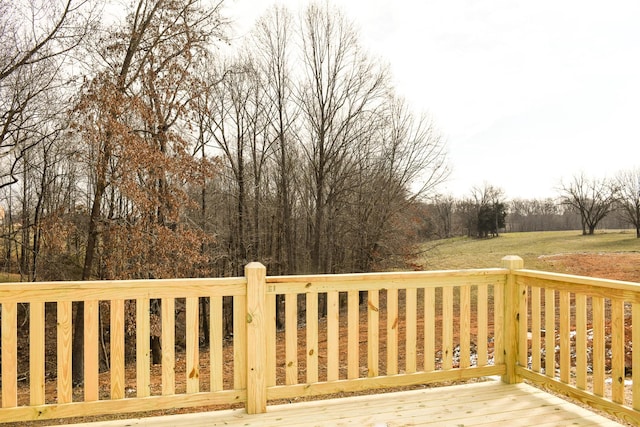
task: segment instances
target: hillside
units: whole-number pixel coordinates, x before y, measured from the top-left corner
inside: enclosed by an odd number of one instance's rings
[[[428,242],[423,245],[422,251],[414,263],[420,268],[426,270],[480,268],[500,266],[502,258],[507,255],[518,255],[524,259],[525,268],[599,277],[640,282],[640,239],[636,239],[634,230],[607,230],[591,236],[583,236],[580,231],[505,233],[496,238],[482,239],[459,237]]]

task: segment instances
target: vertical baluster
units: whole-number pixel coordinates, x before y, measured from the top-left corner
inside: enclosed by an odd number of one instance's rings
[[[501,284],[493,286],[494,322],[494,351],[493,353],[495,365],[502,365],[505,363],[504,350],[504,327],[503,329],[504,321],[504,292],[505,286]]]
[[[593,328],[593,357],[592,361],[593,365],[593,391],[596,396],[604,396],[605,357],[605,332],[604,299],[601,297],[592,297]]]
[[[394,375],[398,373],[398,330],[399,324],[398,301],[398,289],[388,289],[387,292],[387,370],[386,375]]]
[[[277,351],[276,346],[276,293],[268,293],[266,296],[266,302],[265,313],[267,322],[265,326],[267,333],[267,359],[266,382],[267,387],[276,385],[276,355]]]
[[[414,373],[417,369],[417,288],[411,288],[406,290],[405,316],[406,316],[405,326],[406,332],[405,357],[406,364],[405,369],[405,373]]]
[[[545,289],[545,338],[544,342],[545,352],[545,374],[549,377],[553,378],[555,375],[555,334],[555,291],[551,289]]]
[[[519,343],[518,348],[518,365],[528,370],[528,345],[529,323],[528,318],[529,298],[528,287],[522,284],[518,286],[518,291],[519,299],[518,303],[519,307],[518,312],[518,339]]]
[[[460,368],[466,368],[470,366],[470,326],[471,320],[470,303],[471,299],[470,294],[470,286],[462,286],[460,289],[459,319],[460,323]]]
[[[84,389],[85,401],[95,401],[99,399],[99,349],[98,345],[99,341],[99,310],[100,306],[99,301],[84,301]]]
[[[199,365],[199,304],[198,297],[187,297],[186,302],[185,312],[186,334],[186,392],[190,394],[199,392],[199,378],[200,374]]]
[[[2,329],[2,344],[1,348],[2,358],[2,408],[17,407],[17,359],[15,356],[17,353],[17,303],[13,302],[3,302],[1,315]]]
[[[224,364],[223,355],[223,300],[222,296],[211,296],[210,299],[210,371],[210,385],[211,391],[218,391],[223,390],[224,386],[223,368]]]
[[[246,352],[247,344],[247,330],[246,326],[247,300],[246,296],[233,296],[233,331],[234,379],[234,389],[237,390],[246,388],[247,382],[247,374],[246,370],[247,364],[247,356]]]
[[[625,362],[624,315],[624,301],[620,300],[611,300],[611,307],[612,316],[611,323],[611,366],[612,388],[612,400],[617,403],[624,403]]]
[[[532,364],[531,369],[536,372],[540,372],[541,368],[541,337],[540,332],[542,328],[541,319],[541,289],[538,287],[531,287],[531,346]]]
[[[339,293],[335,291],[332,291],[327,293],[327,381],[334,381],[339,379],[340,350],[339,345]]]
[[[162,395],[171,395],[175,394],[175,298],[163,298],[161,302],[161,324],[162,360]]]
[[[488,287],[485,283],[477,286],[477,335],[476,339],[477,343],[477,365],[478,367],[487,365],[487,354],[488,348],[487,344],[488,334]]]
[[[307,358],[306,362],[307,374],[306,383],[314,383],[318,381],[318,293],[306,293],[307,315],[307,329],[306,346]]]
[[[560,330],[560,380],[565,383],[569,383],[570,371],[570,363],[571,359],[570,348],[570,295],[568,291],[561,291],[559,292]]]
[[[368,344],[367,342],[368,372],[368,377],[374,377],[379,375],[379,290],[369,290],[367,293],[368,300],[367,305],[368,317],[367,334]]]
[[[435,288],[431,287],[427,287],[424,291],[424,369],[425,372],[435,371]]]
[[[124,300],[118,299],[116,300],[111,300],[110,329],[110,356],[111,384],[111,399],[121,399],[125,397],[124,391],[125,385],[125,371],[124,348]]]
[[[57,403],[68,403],[72,402],[72,310],[72,301],[59,301],[57,304],[57,325],[56,329],[57,351]]]
[[[298,358],[297,315],[297,294],[285,294],[285,357],[286,363],[285,382],[288,385],[298,384]]]
[[[453,297],[453,286],[445,286],[443,289],[443,300],[442,304],[443,308],[442,323],[443,336],[442,351],[442,357],[443,369],[447,370],[452,368],[453,356]]]
[[[136,366],[137,388],[137,397],[148,397],[150,394],[150,300],[146,298],[136,300]]]
[[[359,303],[358,305],[359,293],[357,290],[350,290],[347,295],[348,315],[348,334],[347,332],[348,346],[347,375],[348,379],[354,379],[359,377],[359,330],[360,326],[359,311]]]
[[[45,362],[44,358],[45,352],[45,309],[44,302],[31,302],[29,305],[29,362],[30,406],[41,405],[45,403]]]
[[[577,293],[576,298],[576,355],[576,386],[580,389],[585,390],[587,386],[587,312],[586,295]]]

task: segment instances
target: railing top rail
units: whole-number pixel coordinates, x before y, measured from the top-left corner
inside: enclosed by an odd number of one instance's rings
[[[503,275],[508,273],[509,269],[499,268],[484,268],[480,269],[446,270],[414,271],[383,272],[371,273],[326,274],[302,275],[267,276],[267,283],[282,283],[307,281],[318,282],[336,282],[355,281],[378,280],[422,279],[431,278],[464,277],[471,277],[485,275]]]
[[[545,280],[550,281],[577,284],[610,289],[614,289],[635,292],[640,292],[640,283],[608,279],[583,276],[560,273],[548,272],[536,270],[521,269],[512,271],[518,277],[525,277]]]
[[[179,278],[157,279],[106,280],[74,281],[52,281],[30,282],[10,282],[0,283],[0,290],[14,289],[19,290],[23,288],[31,288],[35,285],[42,289],[54,288],[62,286],[69,287],[75,287],[80,289],[84,289],[109,286],[114,288],[133,287],[150,287],[179,285],[189,283],[197,285],[218,284],[246,284],[247,279],[244,277],[223,277],[221,278]]]
[[[487,284],[497,284],[504,283],[509,270],[500,268],[492,268],[488,269],[481,269],[438,271],[422,271],[375,273],[362,273],[330,275],[271,276],[266,278],[268,293],[299,293],[359,290],[363,291],[374,290],[431,287],[436,286],[457,286]]]
[[[171,279],[127,280],[55,282],[28,282],[0,284],[0,302],[53,301],[71,301],[94,300],[150,298],[202,296],[230,296],[246,294],[246,278],[242,277],[234,278],[207,278]]]

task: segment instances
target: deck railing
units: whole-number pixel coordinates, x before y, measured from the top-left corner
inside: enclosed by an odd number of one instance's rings
[[[640,423],[640,367],[639,355],[625,355],[625,349],[640,341],[640,327],[631,333],[632,319],[640,319],[640,284],[524,270],[520,257],[506,257],[501,268],[447,271],[291,276],[266,276],[265,267],[256,262],[246,266],[244,278],[0,284],[2,404],[0,422],[46,419],[159,410],[182,407],[243,404],[249,413],[265,412],[267,401],[364,390],[473,379],[501,375],[504,382],[530,381],[561,392],[631,422]],[[84,302],[84,377],[82,386],[72,386],[73,302]],[[223,309],[225,299],[233,301],[233,336],[224,336]],[[150,335],[161,335],[163,361],[158,365],[151,364]],[[204,301],[208,306],[207,328],[203,327],[200,310]],[[633,372],[633,385],[627,385],[625,370]],[[209,348],[202,348],[204,330],[208,333]],[[101,365],[100,353],[107,355],[108,369]],[[18,363],[28,353],[28,367]]]
[[[573,398],[636,425],[640,425],[640,351],[633,352],[633,348],[640,345],[640,284],[528,270],[519,270],[514,273],[519,298],[518,361],[516,370],[517,380],[524,379]]]

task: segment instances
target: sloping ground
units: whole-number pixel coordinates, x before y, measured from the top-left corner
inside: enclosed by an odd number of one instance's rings
[[[549,264],[549,270],[567,272],[565,273],[587,276],[610,279],[636,282],[640,283],[640,252],[627,252],[623,253],[597,253],[559,254],[540,257],[540,259]],[[640,240],[638,244],[640,249]]]

